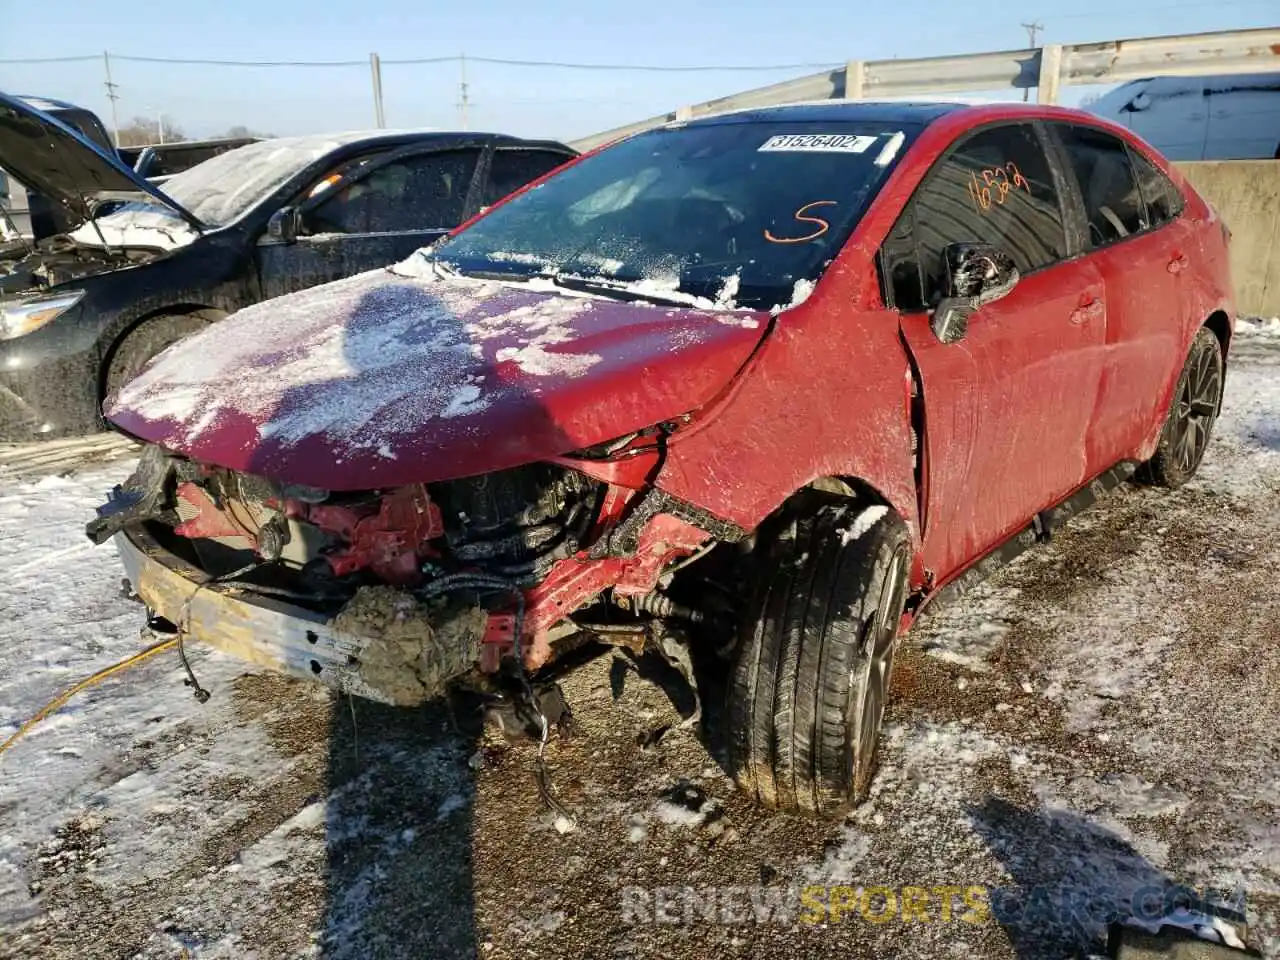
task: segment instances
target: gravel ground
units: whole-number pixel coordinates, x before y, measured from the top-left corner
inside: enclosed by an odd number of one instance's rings
[[[547,750],[554,780],[576,822],[543,812],[532,782],[533,747],[508,743],[441,707],[401,711],[336,697],[311,685],[251,673],[215,651],[194,651],[195,672],[214,697],[197,705],[172,657],[159,657],[82,695],[0,759],[0,957],[639,957],[1067,957],[1102,951],[1101,931],[1082,904],[1123,905],[1137,891],[1177,883],[1246,893],[1251,938],[1267,957],[1280,957],[1280,616],[1273,572],[1280,563],[1280,352],[1251,340],[1229,375],[1227,406],[1201,476],[1176,495],[1127,485],[977,590],[917,625],[900,657],[879,774],[870,800],[842,823],[764,815],[739,797],[723,772],[716,738],[676,726],[691,704],[678,676],[663,665],[606,651],[562,680],[579,729]],[[9,484],[0,494],[0,739],[63,687],[138,648],[139,609],[117,595],[120,573],[113,553],[84,545],[78,526],[127,463]],[[842,914],[812,906],[850,902]]]

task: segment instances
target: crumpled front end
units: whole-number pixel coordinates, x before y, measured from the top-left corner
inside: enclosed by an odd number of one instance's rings
[[[506,660],[532,671],[599,632],[644,634],[649,616],[702,619],[705,614],[665,597],[658,583],[674,562],[741,532],[645,486],[665,433],[644,430],[599,458],[536,463],[470,478],[359,493],[338,493],[265,479],[169,455],[157,446],[147,448],[133,476],[115,491],[86,530],[96,543],[115,537],[130,582],[152,615],[192,640],[204,641],[268,669],[314,679],[359,696],[400,705],[423,703],[469,675],[496,674]]]

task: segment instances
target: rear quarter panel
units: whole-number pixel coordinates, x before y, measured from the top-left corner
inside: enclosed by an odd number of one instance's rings
[[[1215,313],[1224,315],[1227,321],[1228,343],[1238,310],[1230,262],[1228,241],[1220,213],[1199,192],[1181,169],[1140,138],[1127,131],[1121,131],[1123,136],[1168,175],[1184,196],[1186,205],[1181,216],[1194,236],[1195,249],[1188,252],[1192,260],[1192,269],[1184,273],[1184,304],[1179,319],[1181,348],[1178,361],[1167,372],[1162,391],[1155,405],[1156,413],[1145,441],[1136,453],[1136,458],[1145,459],[1154,454],[1186,356],[1197,333]]]

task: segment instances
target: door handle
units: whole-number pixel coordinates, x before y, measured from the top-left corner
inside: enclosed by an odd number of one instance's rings
[[[1190,261],[1186,256],[1180,253],[1176,253],[1170,260],[1166,268],[1170,274],[1177,275],[1183,270],[1190,266]]]
[[[1103,302],[1096,297],[1082,303],[1070,313],[1070,319],[1073,324],[1081,324],[1094,319],[1102,315],[1104,310]]]

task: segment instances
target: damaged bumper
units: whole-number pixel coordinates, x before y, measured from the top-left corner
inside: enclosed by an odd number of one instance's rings
[[[448,682],[468,672],[478,663],[488,617],[479,606],[426,608],[404,592],[380,586],[361,593],[338,616],[330,618],[309,609],[231,585],[214,583],[206,574],[167,550],[139,526],[115,534],[114,540],[132,588],[154,614],[174,624],[191,640],[207,643],[235,657],[271,671],[320,682],[349,694],[395,705],[412,706],[442,694]]]

